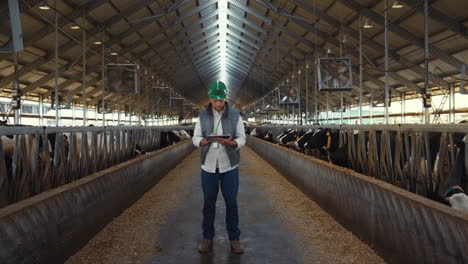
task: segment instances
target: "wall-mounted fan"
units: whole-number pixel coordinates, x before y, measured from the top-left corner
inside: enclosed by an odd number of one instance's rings
[[[107,80],[106,85],[106,91],[111,93],[126,94],[134,94],[138,93],[139,79],[139,66],[135,64],[107,64],[106,67]]]
[[[69,90],[65,91],[59,91],[58,94],[58,109],[69,109],[71,108],[72,92]],[[54,90],[51,94],[51,109],[52,109],[56,110],[55,93],[55,91]]]
[[[265,111],[278,111],[279,109],[279,100],[278,96],[276,92],[273,93],[264,97],[264,107]]]
[[[257,115],[266,114],[266,110],[265,112],[264,107],[263,100],[260,100],[256,102],[254,106],[255,106],[255,114]]]
[[[299,102],[299,91],[297,87],[290,85],[281,85],[283,86],[279,86],[278,90],[279,96],[279,104],[298,104]]]
[[[97,105],[98,113],[101,114],[108,114],[113,112],[113,106],[111,102],[105,101],[104,102],[104,107],[102,101]]]
[[[318,79],[319,91],[349,91],[353,89],[352,75],[351,66],[351,62],[349,58],[318,58],[317,71]]]
[[[380,91],[377,96],[377,98],[376,99],[374,95],[374,101],[372,102],[372,106],[375,107],[385,107],[385,91]],[[389,108],[391,105],[392,89],[391,91],[390,89],[389,94]]]

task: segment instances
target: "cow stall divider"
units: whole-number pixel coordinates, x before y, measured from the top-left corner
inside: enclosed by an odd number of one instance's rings
[[[148,152],[164,147],[161,143],[161,133],[173,130],[193,130],[193,127],[183,126],[152,127],[134,126],[87,127],[47,127],[10,126],[0,128],[0,208],[57,187],[77,180],[86,176],[136,157],[135,149],[137,145]]]
[[[444,194],[447,187],[448,176],[456,164],[457,151],[463,148],[459,145],[464,144],[463,139],[468,133],[468,124],[456,124],[454,125],[335,125],[283,126],[253,126],[248,128],[255,128],[259,131],[273,131],[273,138],[290,128],[304,132],[319,129],[330,129],[339,133],[339,145],[346,147],[348,168],[363,174],[392,184],[406,190],[431,199],[443,202]],[[468,173],[464,172],[459,184],[463,189],[468,190]],[[462,151],[464,157],[462,161],[464,168],[468,169],[468,151]]]
[[[388,263],[468,263],[468,252],[466,248],[468,240],[468,216],[452,208],[404,190],[378,179],[366,176],[349,169],[334,165],[322,160],[271,143],[248,135],[247,144],[264,159],[271,164],[291,182],[329,213],[341,224],[375,249]]]
[[[195,149],[191,140],[187,139],[176,144],[129,160],[61,186],[0,209],[0,263],[62,263],[82,247],[109,222],[137,200],[147,191],[151,188],[183,159]]]

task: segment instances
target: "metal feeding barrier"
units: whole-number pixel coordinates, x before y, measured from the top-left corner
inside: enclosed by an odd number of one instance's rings
[[[355,171],[389,183],[406,190],[434,200],[442,199],[447,187],[449,176],[456,162],[462,162],[465,169],[459,176],[458,183],[463,189],[468,190],[468,151],[459,152],[464,156],[456,160],[457,151],[461,146],[463,139],[468,133],[468,127],[465,123],[456,125],[366,125],[337,125],[285,126],[254,126],[261,131],[272,131],[274,138],[281,133],[290,128],[300,132],[305,132],[311,129],[327,128],[339,133],[339,146],[346,148],[348,166]]]
[[[43,192],[77,180],[86,176],[126,161],[136,156],[135,152],[137,145],[148,152],[161,148],[161,132],[173,130],[188,129],[194,129],[186,126],[150,127],[120,126],[116,127],[39,127],[13,126],[0,128],[0,208]]]

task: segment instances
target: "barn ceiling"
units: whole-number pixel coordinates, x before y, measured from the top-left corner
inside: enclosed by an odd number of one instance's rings
[[[169,85],[177,93],[196,104],[205,105],[208,84],[214,80],[223,80],[228,84],[230,100],[241,105],[247,105],[274,89],[277,84],[287,80],[300,86],[303,104],[307,93],[310,105],[314,103],[314,58],[329,56],[340,57],[340,45],[343,57],[349,57],[353,64],[354,90],[343,93],[348,104],[357,104],[359,94],[359,28],[365,23],[371,24],[372,28],[363,29],[364,75],[363,85],[365,98],[369,99],[373,90],[375,101],[381,100],[384,84],[384,0],[378,0],[129,0],[58,0],[55,9],[55,1],[19,0],[25,50],[18,54],[20,88],[26,99],[36,100],[41,95],[48,99],[55,86],[54,49],[54,20],[57,11],[59,63],[59,90],[70,90],[79,105],[83,100],[83,39],[86,44],[86,101],[91,105],[98,103],[100,99],[123,105],[134,103],[154,105],[152,87]],[[460,71],[468,58],[468,1],[450,0],[431,0],[429,9],[430,61],[429,81],[434,93],[446,93],[450,84],[458,84]],[[423,0],[402,0],[403,8],[388,10],[389,32],[390,82],[393,100],[399,100],[402,93],[412,98],[421,93],[424,80],[424,31]],[[119,95],[104,92],[101,74],[102,64],[115,63],[137,63],[142,67],[140,96]],[[14,77],[14,54],[0,52],[0,96],[10,96]],[[324,106],[326,96],[332,105],[340,101],[340,93],[318,93],[318,103]],[[0,29],[0,45],[9,40],[8,23],[2,22]],[[5,0],[0,5],[1,17],[8,17]],[[52,9],[46,10],[39,8],[47,3]],[[304,83],[307,74],[308,86]],[[102,45],[93,44],[100,40]],[[389,0],[389,7],[395,1]]]

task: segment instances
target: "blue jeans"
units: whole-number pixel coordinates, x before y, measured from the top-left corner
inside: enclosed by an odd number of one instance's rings
[[[240,232],[238,225],[238,214],[237,197],[239,181],[238,176],[238,168],[236,168],[224,173],[219,173],[217,168],[216,173],[210,173],[202,170],[201,177],[202,185],[204,196],[203,221],[202,227],[203,231],[203,238],[205,239],[212,240],[214,236],[214,226],[216,207],[216,202],[219,188],[220,186],[225,201],[226,209],[226,224],[229,236],[229,240],[239,240]]]

